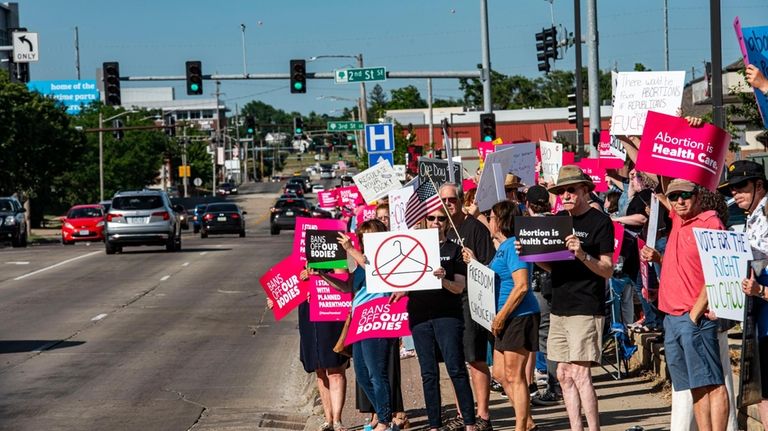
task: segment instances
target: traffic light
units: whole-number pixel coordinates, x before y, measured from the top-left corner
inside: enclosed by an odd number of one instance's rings
[[[496,122],[494,113],[484,113],[480,115],[480,119],[481,137],[482,141],[489,142],[496,140]]]
[[[114,130],[112,131],[114,139],[120,141],[123,139],[124,135],[124,131],[119,129],[122,129],[124,125],[123,124],[122,120],[116,119],[114,119],[112,125]]]
[[[255,118],[252,116],[246,116],[245,121],[246,132],[248,136],[253,136],[256,130],[256,125]]]
[[[203,84],[202,67],[200,61],[186,61],[186,91],[188,95],[203,95]]]
[[[303,125],[303,119],[300,117],[294,117],[293,120],[294,131],[294,135],[300,135],[302,134],[304,130]]]
[[[102,67],[104,88],[106,105],[111,106],[121,106],[120,74],[119,73],[119,62],[104,62]]]
[[[538,70],[547,73],[550,71],[549,59],[555,60],[557,57],[557,29],[553,26],[551,27],[542,29],[542,32],[535,34],[537,52]]]
[[[576,94],[572,93],[567,95],[568,103],[569,103],[568,110],[568,122],[571,124],[577,124],[577,113],[576,98]]]
[[[290,61],[290,93],[306,93],[306,69],[305,60],[301,59],[294,59]]]
[[[165,131],[166,135],[170,137],[175,137],[176,135],[176,120],[174,116],[172,115],[165,115],[163,123],[164,123]]]

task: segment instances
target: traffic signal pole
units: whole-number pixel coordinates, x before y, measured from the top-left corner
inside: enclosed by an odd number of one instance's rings
[[[588,53],[588,87],[590,112],[589,110],[590,138],[589,154],[590,158],[598,158],[598,151],[597,147],[601,128],[600,115],[599,84],[599,72],[598,37],[596,7],[596,0],[587,0],[588,24],[588,37],[587,41]]]
[[[584,154],[584,140],[583,131],[584,127],[583,108],[582,67],[582,55],[581,42],[582,44],[581,27],[580,0],[574,0],[574,21],[575,73],[576,115],[577,157],[580,159]]]

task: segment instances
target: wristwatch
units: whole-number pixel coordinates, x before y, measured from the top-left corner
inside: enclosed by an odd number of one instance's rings
[[[585,257],[583,260],[584,263],[585,261],[585,263],[590,261],[591,260],[592,260],[591,256],[587,253],[586,252],[584,253]]]

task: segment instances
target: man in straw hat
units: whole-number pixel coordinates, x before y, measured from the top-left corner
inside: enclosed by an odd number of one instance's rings
[[[614,273],[612,260],[614,237],[613,226],[609,217],[589,204],[589,194],[596,188],[590,177],[575,165],[567,165],[560,168],[557,183],[549,188],[549,192],[560,197],[565,209],[559,215],[572,216],[574,233],[566,238],[566,245],[576,258],[569,260],[537,263],[537,265],[551,273],[552,292],[550,318],[550,329],[547,342],[547,352],[549,359],[558,363],[557,372],[572,430],[582,430],[581,408],[587,418],[589,430],[594,431],[600,428],[597,398],[591,378],[591,364],[600,362],[602,347],[602,336],[605,313],[605,282]]]

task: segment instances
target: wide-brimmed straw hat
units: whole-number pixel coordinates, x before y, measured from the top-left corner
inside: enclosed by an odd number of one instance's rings
[[[505,189],[512,188],[519,188],[523,187],[522,183],[521,182],[521,178],[513,174],[509,173],[505,175],[505,181],[504,185]]]
[[[595,189],[595,185],[591,178],[587,175],[576,165],[565,165],[560,168],[557,181],[555,185],[552,186],[547,190],[551,193],[557,194],[559,190],[569,185],[576,184],[585,184],[588,188],[589,192],[591,192]]]

